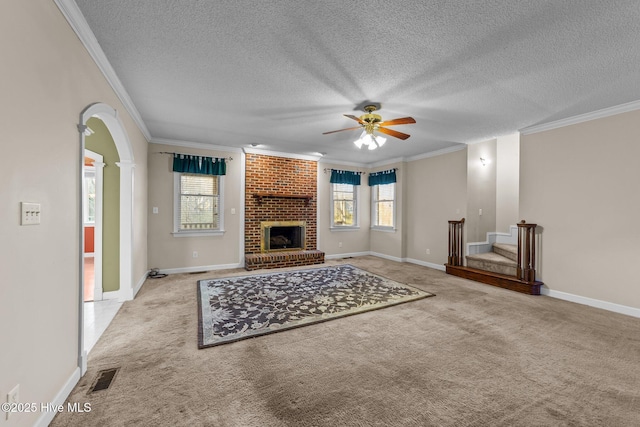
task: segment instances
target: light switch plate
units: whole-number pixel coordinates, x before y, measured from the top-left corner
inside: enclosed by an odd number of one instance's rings
[[[36,225],[40,224],[41,207],[39,203],[21,202],[21,225]]]

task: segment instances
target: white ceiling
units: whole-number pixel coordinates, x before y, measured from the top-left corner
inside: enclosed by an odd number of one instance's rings
[[[524,128],[640,100],[640,3],[636,0],[530,1],[500,0],[435,1],[327,0],[306,1],[278,0],[75,0],[154,140],[165,139],[238,147],[259,143],[261,149],[301,154],[326,153],[327,159],[370,164],[392,158],[413,156],[512,133]],[[412,135],[406,142],[390,137],[386,145],[376,151],[358,150],[352,142],[361,133],[357,130],[322,136],[324,132],[358,125],[342,114],[364,114],[353,110],[367,100],[381,103],[383,120],[412,115],[418,123],[392,127]]]

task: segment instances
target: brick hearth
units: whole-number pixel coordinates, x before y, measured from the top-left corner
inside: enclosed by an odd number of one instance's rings
[[[324,262],[324,253],[317,250],[317,165],[315,161],[270,156],[247,153],[246,158],[245,212],[245,266],[247,270],[317,264]],[[306,221],[305,249],[301,250],[261,253],[260,245],[261,221]]]
[[[290,251],[250,254],[245,255],[245,268],[248,270],[278,268],[309,265],[324,263],[324,252],[316,250],[305,250],[303,251]]]

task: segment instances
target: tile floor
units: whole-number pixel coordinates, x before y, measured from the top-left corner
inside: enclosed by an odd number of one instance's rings
[[[84,257],[84,302],[91,301],[94,299],[95,272],[94,258],[92,257]]]
[[[97,342],[117,313],[123,303],[116,300],[105,300],[101,301],[84,302],[84,347],[88,354]]]

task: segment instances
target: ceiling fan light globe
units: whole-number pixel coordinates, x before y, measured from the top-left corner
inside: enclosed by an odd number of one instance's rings
[[[380,136],[376,136],[375,139],[379,147],[382,147],[386,142],[387,138]]]
[[[359,150],[361,148],[363,144],[363,140],[361,138],[356,140],[355,139],[354,143]]]

